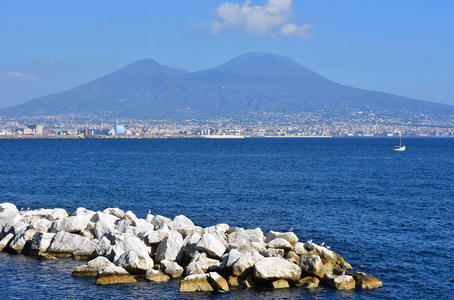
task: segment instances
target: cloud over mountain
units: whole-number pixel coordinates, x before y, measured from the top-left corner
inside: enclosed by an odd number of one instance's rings
[[[266,0],[263,6],[257,5],[252,5],[252,0],[248,0],[241,4],[237,3],[225,2],[218,6],[214,11],[214,15],[218,18],[203,26],[213,34],[216,35],[226,31],[235,30],[241,30],[253,35],[262,36],[269,34],[274,37],[279,36],[291,36],[303,38],[309,38],[307,31],[316,27],[313,25],[303,25],[299,26],[288,22],[292,19],[293,4],[292,0]]]

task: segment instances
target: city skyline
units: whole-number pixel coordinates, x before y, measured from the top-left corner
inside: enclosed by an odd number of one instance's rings
[[[169,66],[193,71],[212,68],[238,55],[252,51],[272,52],[289,57],[329,79],[349,86],[391,93],[412,98],[453,105],[452,58],[454,39],[449,31],[453,23],[451,16],[454,4],[448,1],[430,3],[423,1],[377,2],[365,1],[353,1],[346,3],[333,3],[325,1],[314,3],[284,0],[262,1],[199,1],[195,2],[175,1],[152,3],[138,1],[124,3],[117,1],[91,3],[87,1],[65,3],[24,1],[4,4],[0,15],[4,21],[0,31],[4,46],[0,50],[0,108],[15,105],[42,96],[66,90],[102,76],[138,59],[151,58]]]

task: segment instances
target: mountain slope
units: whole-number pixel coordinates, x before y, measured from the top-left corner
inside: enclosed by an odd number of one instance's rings
[[[95,113],[109,112],[128,117],[163,117],[190,114],[194,116],[208,114],[217,116],[233,113],[253,111],[284,111],[301,112],[305,104],[314,103],[334,107],[354,107],[360,109],[372,108],[392,110],[427,111],[435,113],[454,113],[454,107],[377,92],[368,91],[349,87],[333,82],[302,66],[289,58],[268,53],[255,52],[245,54],[213,69],[191,73],[161,65],[150,59],[140,60],[110,74],[65,92],[35,99],[20,105],[0,110],[0,115],[51,115],[73,113]]]

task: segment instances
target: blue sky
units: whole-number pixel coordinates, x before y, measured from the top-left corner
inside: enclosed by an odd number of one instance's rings
[[[151,58],[162,64],[191,71],[213,68],[247,52],[262,51],[287,56],[328,79],[350,86],[386,92],[418,99],[454,105],[454,1],[448,0],[392,0],[318,0],[314,1],[284,0],[220,1],[216,0],[110,1],[75,0],[71,1],[44,0],[22,1],[0,0],[0,108],[22,103],[34,98],[67,90],[107,74],[139,59]]]

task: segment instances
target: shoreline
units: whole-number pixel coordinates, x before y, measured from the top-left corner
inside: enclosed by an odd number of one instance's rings
[[[215,135],[211,136],[205,135],[195,135],[173,136],[157,136],[153,135],[147,136],[120,135],[114,136],[94,136],[72,135],[61,136],[55,135],[0,135],[0,140],[69,140],[112,139],[211,139],[215,140],[224,139],[228,140],[249,139],[308,139],[312,138],[321,139],[328,139],[332,138],[337,139],[351,139],[356,138],[360,139],[369,138],[387,138],[394,139],[398,136],[253,136]],[[405,138],[443,138],[445,139],[454,138],[454,136],[402,136]]]

